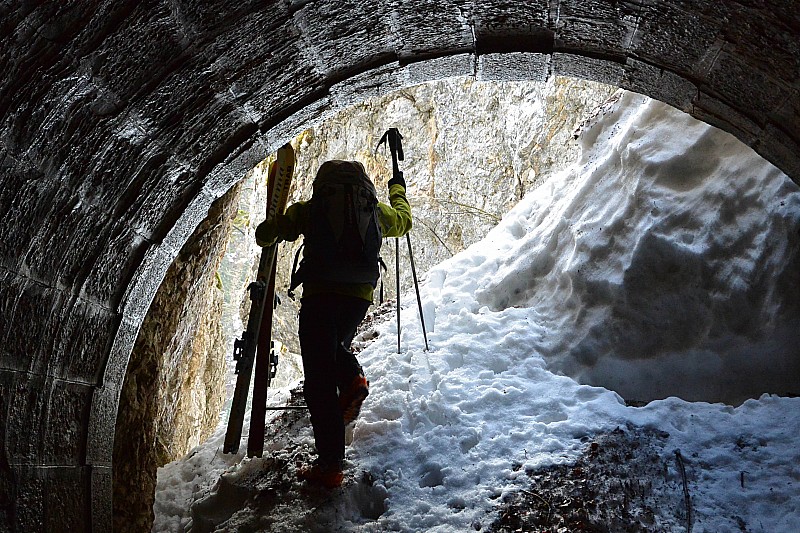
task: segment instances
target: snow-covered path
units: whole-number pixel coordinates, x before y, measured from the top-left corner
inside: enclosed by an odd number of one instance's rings
[[[395,321],[375,323],[360,357],[372,386],[348,450],[350,478],[344,488],[329,495],[306,490],[292,479],[294,461],[306,459],[313,449],[310,429],[301,414],[272,424],[264,459],[221,456],[221,431],[183,460],[160,471],[154,531],[181,531],[192,522],[195,531],[489,531],[513,495],[531,488],[532,476],[553,465],[584,462],[614,435],[634,441],[646,435],[657,470],[630,463],[630,476],[651,476],[646,503],[653,522],[633,531],[683,531],[690,518],[693,531],[790,533],[800,529],[800,399],[777,394],[800,393],[800,252],[800,191],[791,181],[736,140],[665,105],[627,93],[583,134],[583,156],[572,169],[528,194],[483,241],[428,272],[421,290],[431,351],[425,352],[412,291],[403,296],[401,350],[397,354]],[[685,495],[689,494],[691,517],[686,515]]]

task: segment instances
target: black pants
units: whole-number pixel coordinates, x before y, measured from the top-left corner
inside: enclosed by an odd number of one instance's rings
[[[341,461],[344,457],[344,426],[337,391],[348,385],[362,370],[355,356],[349,348],[358,326],[366,315],[370,302],[359,298],[332,294],[318,294],[301,299],[301,308],[299,316],[299,337],[305,377],[304,392],[314,432],[315,443],[320,460],[328,462]]]

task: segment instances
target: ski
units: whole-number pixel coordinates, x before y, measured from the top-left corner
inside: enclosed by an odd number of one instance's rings
[[[268,349],[263,351],[259,349],[260,332],[265,331],[267,338],[271,337],[271,328],[274,293],[274,281],[277,247],[277,243],[262,250],[256,279],[248,288],[251,306],[246,328],[240,339],[235,339],[233,356],[236,363],[235,372],[237,376],[223,448],[223,453],[234,453],[238,452],[253,369],[257,352],[268,353]],[[285,210],[295,164],[295,155],[291,146],[287,144],[278,150],[276,159],[270,166],[268,177],[268,188],[266,217],[267,221]],[[266,383],[264,383],[264,399],[266,399]],[[258,370],[255,387],[258,388]],[[264,420],[262,415],[262,438]],[[255,413],[251,413],[251,421],[254,417]]]
[[[267,395],[268,387],[275,374],[273,368],[277,368],[277,354],[273,351],[271,331],[275,297],[276,262],[273,262],[271,274],[265,301],[266,306],[263,312],[261,326],[259,330],[256,355],[253,394],[247,452],[248,457],[259,457],[263,456]]]

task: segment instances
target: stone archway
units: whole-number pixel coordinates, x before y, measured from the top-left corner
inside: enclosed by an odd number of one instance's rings
[[[701,0],[684,5],[668,2],[549,0],[521,3],[502,0],[398,3],[324,0],[273,2],[129,1],[19,4],[0,7],[2,81],[0,85],[0,248],[1,424],[0,485],[8,488],[0,502],[0,521],[13,530],[110,530],[111,456],[119,391],[136,333],[168,266],[213,202],[263,156],[330,111],[411,84],[459,74],[482,79],[539,79],[565,75],[605,82],[659,99],[733,134],[795,179],[800,181],[800,93],[800,17],[797,2],[725,3]]]

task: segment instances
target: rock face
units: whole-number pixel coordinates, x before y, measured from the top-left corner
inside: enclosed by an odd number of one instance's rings
[[[238,184],[212,206],[207,218],[194,232],[168,270],[145,319],[132,352],[120,399],[114,451],[114,531],[132,533],[150,530],[157,468],[182,456],[210,435],[216,427],[222,404],[225,398],[226,348],[221,322],[223,296],[216,273],[228,240],[241,188]]]
[[[795,179],[800,179],[800,54],[798,2],[618,1],[577,0],[513,2],[506,0],[393,2],[320,0],[280,2],[171,0],[95,2],[79,0],[72,2],[5,2],[0,8],[0,259],[0,438],[0,485],[12,488],[0,498],[1,528],[23,531],[111,531],[112,455],[119,395],[137,333],[167,270],[212,203],[267,154],[297,134],[351,104],[426,81],[465,75],[481,80],[544,80],[559,75],[595,80],[652,96],[733,134]]]

